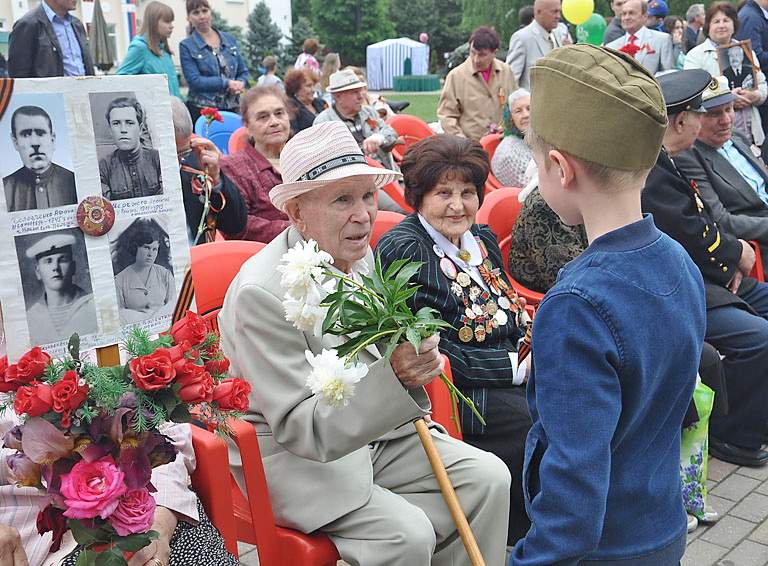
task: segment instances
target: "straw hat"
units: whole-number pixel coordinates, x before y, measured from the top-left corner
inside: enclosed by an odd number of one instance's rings
[[[301,131],[286,143],[280,155],[280,161],[283,183],[272,188],[269,195],[274,206],[285,213],[285,204],[291,199],[313,190],[332,184],[338,180],[357,176],[372,177],[377,189],[399,179],[402,175],[395,171],[368,165],[365,157],[346,125],[339,121],[330,121],[318,124]]]
[[[367,87],[367,84],[359,79],[353,69],[343,69],[331,74],[329,80],[329,85],[326,90],[331,93]]]

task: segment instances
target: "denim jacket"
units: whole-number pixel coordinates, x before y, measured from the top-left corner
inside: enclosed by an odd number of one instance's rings
[[[189,86],[188,101],[198,107],[211,106],[226,110],[236,110],[239,105],[239,96],[228,94],[227,87],[229,80],[238,80],[246,83],[249,79],[249,73],[239,47],[231,34],[217,29],[220,39],[220,56],[224,64],[223,68],[212,49],[197,31],[193,31],[180,45],[180,56],[182,71]]]

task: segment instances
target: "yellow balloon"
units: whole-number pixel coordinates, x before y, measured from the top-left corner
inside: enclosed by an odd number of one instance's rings
[[[575,25],[579,25],[587,21],[594,11],[594,0],[563,0],[562,5],[562,12],[564,17],[571,23]]]

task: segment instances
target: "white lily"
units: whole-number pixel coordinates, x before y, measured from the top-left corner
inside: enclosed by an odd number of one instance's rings
[[[324,348],[320,354],[315,355],[309,350],[305,350],[305,356],[313,369],[307,378],[306,383],[314,395],[319,395],[328,404],[335,407],[349,405],[349,399],[354,395],[355,384],[361,380],[368,372],[367,364],[349,364],[339,357],[336,349],[328,350]]]

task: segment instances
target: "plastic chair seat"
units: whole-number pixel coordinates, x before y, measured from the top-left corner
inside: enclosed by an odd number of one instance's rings
[[[403,145],[396,145],[392,150],[393,157],[398,163],[401,162],[408,148],[415,143],[430,136],[434,135],[434,133],[427,123],[415,116],[404,114],[396,114],[387,120],[387,124],[395,130],[400,138],[406,143]]]
[[[243,125],[236,130],[232,134],[228,141],[228,153],[233,154],[244,150],[248,144],[248,134],[247,130]]]
[[[413,212],[413,208],[406,202],[403,189],[397,181],[394,181],[381,188],[401,209],[409,213]],[[366,160],[369,166],[379,168],[384,168],[384,166],[376,160],[366,156]]]
[[[405,217],[404,215],[390,211],[378,211],[375,222],[373,224],[369,246],[374,249],[378,241],[382,235],[401,222]]]
[[[224,121],[222,122],[211,121],[206,135],[205,117],[201,116],[197,119],[194,129],[194,133],[201,136],[206,137],[212,141],[223,154],[228,154],[228,143],[230,138],[235,131],[242,126],[242,121],[240,115],[227,111],[219,111]]]
[[[510,235],[515,222],[522,206],[517,199],[521,189],[517,188],[502,187],[485,196],[483,203],[478,212],[476,218],[476,223],[488,224],[496,235],[499,241]]]

